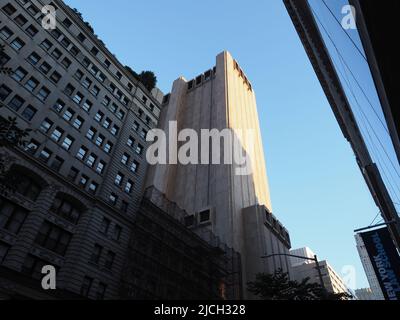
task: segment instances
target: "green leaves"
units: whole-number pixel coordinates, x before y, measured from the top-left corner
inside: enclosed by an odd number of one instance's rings
[[[311,283],[309,278],[304,279],[300,282],[290,280],[288,273],[284,273],[282,269],[278,269],[274,274],[267,274],[265,273],[257,274],[255,282],[248,282],[248,290],[252,293],[264,300],[343,300],[351,298],[352,296],[346,293],[335,294],[328,292],[317,283]]]

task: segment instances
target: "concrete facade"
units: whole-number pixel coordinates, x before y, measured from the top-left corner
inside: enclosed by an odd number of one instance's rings
[[[250,82],[238,64],[228,52],[223,52],[216,57],[216,66],[192,80],[188,81],[181,77],[174,82],[171,93],[165,96],[159,127],[167,133],[167,141],[174,136],[169,133],[170,121],[176,121],[178,132],[186,128],[194,129],[200,138],[202,129],[216,129],[220,131],[229,128],[239,139],[242,149],[234,151],[249,155],[253,173],[249,175],[236,175],[236,169],[240,166],[233,164],[212,164],[212,153],[204,155],[211,164],[158,164],[150,168],[146,185],[155,187],[193,216],[198,217],[203,211],[208,211],[209,219],[203,222],[203,226],[209,229],[228,245],[242,254],[244,284],[256,276],[253,272],[247,273],[246,266],[256,264],[248,270],[268,271],[260,256],[270,253],[263,251],[268,240],[262,221],[254,221],[250,218],[245,218],[244,209],[258,205],[263,206],[270,212],[272,211],[266,172],[264,155],[259,126],[255,94]],[[253,237],[245,231],[258,234],[257,243],[258,250],[253,257],[246,254],[247,245],[245,240]],[[243,139],[240,135],[240,130],[253,130],[254,140]],[[224,144],[220,143],[221,159],[224,159]],[[168,142],[168,148],[173,148]],[[255,229],[248,226],[252,225]]]
[[[320,267],[325,288],[328,292],[335,293],[347,293],[352,294],[348,287],[346,286],[341,278],[334,269],[330,266],[328,262],[324,260],[319,262]],[[320,284],[320,280],[316,266],[315,262],[299,265],[292,267],[292,278],[299,282],[306,278],[310,278],[310,282]]]
[[[312,259],[314,259],[315,254],[310,248],[306,247],[302,248],[294,249],[290,250],[290,254],[304,257]],[[307,260],[299,258],[294,257],[290,257],[291,265],[293,266],[297,266],[299,265],[312,263],[312,260]]]
[[[0,296],[7,298],[17,297],[32,298],[45,297],[38,280],[42,264],[51,264],[58,268],[57,290],[53,295],[76,296],[93,299],[116,299],[119,295],[121,274],[127,252],[134,216],[142,195],[147,164],[145,160],[146,134],[158,121],[161,105],[141,84],[135,80],[109,51],[77,13],[60,1],[12,1],[0,0],[0,42],[5,44],[5,53],[1,62],[15,71],[12,76],[0,75],[0,100],[3,106],[0,110],[2,118],[17,117],[18,127],[31,129],[26,150],[1,148],[0,152],[12,177],[20,178],[16,194],[3,188],[0,197]],[[57,30],[47,30],[41,27],[42,17],[41,8],[51,2],[57,9]]]

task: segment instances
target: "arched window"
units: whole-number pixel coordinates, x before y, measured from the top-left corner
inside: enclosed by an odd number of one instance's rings
[[[61,194],[57,195],[55,200],[51,208],[51,211],[69,221],[75,224],[77,224],[81,215],[84,210],[84,208],[79,202],[75,201],[67,196],[62,196],[64,195]]]
[[[36,201],[39,195],[42,190],[46,185],[46,184],[42,178],[33,172],[26,168],[17,166],[13,166],[8,173],[6,181],[9,187],[13,189],[18,193],[23,196],[33,201]]]

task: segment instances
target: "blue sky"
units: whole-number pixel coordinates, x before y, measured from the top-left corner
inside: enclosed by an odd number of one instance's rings
[[[189,79],[208,69],[215,64],[215,56],[224,49],[230,51],[240,64],[252,83],[256,93],[274,212],[290,231],[293,247],[309,246],[320,258],[329,260],[339,274],[345,265],[354,265],[357,272],[357,287],[368,287],[355,244],[353,230],[370,224],[378,212],[358,168],[352,151],[342,134],[296,32],[281,0],[258,1],[216,0],[190,1],[177,0],[163,1],[143,1],[119,0],[114,2],[94,0],[65,0],[69,5],[79,9],[111,51],[125,64],[129,65],[137,71],[152,70],[157,74],[159,87],[165,92],[170,91],[173,80],[182,75]]]

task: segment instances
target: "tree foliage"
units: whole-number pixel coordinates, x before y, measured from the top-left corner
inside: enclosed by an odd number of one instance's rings
[[[248,283],[248,290],[252,293],[264,300],[343,300],[351,298],[352,296],[346,293],[335,294],[328,292],[319,284],[315,283],[310,283],[309,277],[299,282],[291,280],[290,281],[289,274],[284,272],[282,269],[278,269],[274,274],[261,273],[256,276],[256,281]]]

